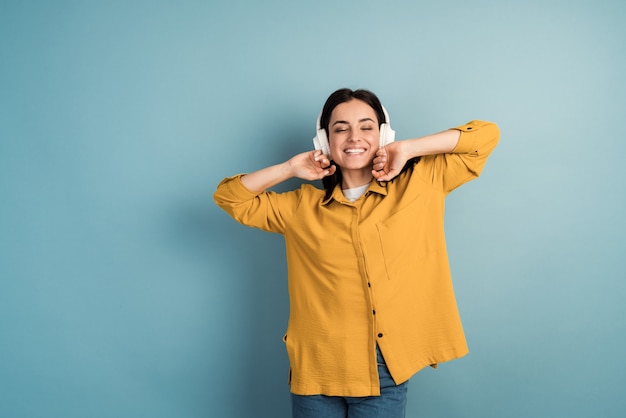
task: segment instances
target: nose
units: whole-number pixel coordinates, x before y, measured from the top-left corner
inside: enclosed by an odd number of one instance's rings
[[[361,139],[359,135],[358,131],[354,130],[356,131],[353,131],[349,138],[349,141],[353,142],[360,141]]]

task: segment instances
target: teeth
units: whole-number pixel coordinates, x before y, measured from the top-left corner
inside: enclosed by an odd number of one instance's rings
[[[348,153],[362,153],[366,151],[363,149],[346,149],[345,152]]]

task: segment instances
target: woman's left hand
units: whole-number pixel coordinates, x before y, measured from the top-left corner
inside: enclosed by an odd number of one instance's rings
[[[379,148],[373,161],[373,168],[372,173],[375,179],[379,181],[389,181],[399,174],[409,158],[405,151],[401,140],[397,142],[393,142],[383,147]]]

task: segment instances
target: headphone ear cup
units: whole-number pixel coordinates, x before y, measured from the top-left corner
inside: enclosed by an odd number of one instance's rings
[[[313,139],[314,147],[317,150],[321,150],[323,154],[324,154],[330,158],[330,150],[329,141],[325,130],[321,126],[321,119],[322,113],[321,111],[317,118],[316,127],[316,135]]]
[[[387,145],[395,140],[395,132],[388,123],[384,123],[380,125],[380,145],[381,147]]]
[[[315,149],[320,150],[326,155],[330,158],[330,151],[329,142],[326,133],[325,129],[318,129],[316,137],[313,140]]]

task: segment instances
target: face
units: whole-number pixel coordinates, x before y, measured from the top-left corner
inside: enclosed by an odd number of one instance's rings
[[[357,172],[371,176],[372,162],[379,147],[380,136],[378,118],[373,108],[361,100],[355,99],[337,105],[332,112],[328,129],[331,158],[341,168],[344,176],[350,171]]]

